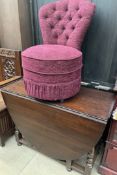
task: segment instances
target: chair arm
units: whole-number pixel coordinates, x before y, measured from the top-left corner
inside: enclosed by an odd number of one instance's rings
[[[1,88],[7,84],[12,83],[10,82],[15,81],[21,78],[21,76],[16,76],[14,77],[0,82],[0,88]]]

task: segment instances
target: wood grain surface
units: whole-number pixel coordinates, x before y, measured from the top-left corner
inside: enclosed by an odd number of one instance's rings
[[[63,160],[75,160],[85,154],[91,151],[93,147],[95,147],[97,143],[101,137],[105,128],[106,124],[110,114],[110,110],[114,103],[114,95],[111,93],[104,92],[97,90],[89,89],[82,87],[80,94],[70,100],[63,102],[64,103],[59,102],[53,103],[41,101],[32,98],[27,96],[25,90],[24,85],[22,80],[20,80],[15,82],[8,85],[2,89],[2,93],[6,104],[14,122],[16,126],[27,140],[33,145],[41,152],[46,154],[56,159]],[[102,110],[99,110],[98,104]]]

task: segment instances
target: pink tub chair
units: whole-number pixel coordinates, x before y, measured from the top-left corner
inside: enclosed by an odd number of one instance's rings
[[[24,76],[23,77],[25,85],[26,90],[29,96],[44,100],[50,100],[50,101],[67,99],[75,95],[79,92],[80,88],[81,80],[82,58],[82,52],[80,51],[83,40],[86,32],[90,24],[95,8],[94,4],[88,0],[61,0],[42,6],[39,12],[39,18],[43,41],[44,45],[37,45],[27,49],[22,52],[22,63]]]

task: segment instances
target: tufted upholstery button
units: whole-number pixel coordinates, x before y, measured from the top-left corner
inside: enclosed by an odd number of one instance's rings
[[[82,18],[81,14],[79,14],[78,17],[81,18]]]
[[[56,7],[53,7],[53,11],[57,10],[56,9]]]
[[[67,41],[69,38],[69,36],[67,34],[66,37]]]
[[[62,30],[65,30],[65,26],[62,26]]]
[[[75,26],[72,26],[71,29],[74,30],[75,28]]]
[[[76,11],[80,10],[79,9],[79,7],[76,7]]]
[[[58,34],[56,32],[53,36],[54,38],[58,38]]]
[[[67,8],[66,6],[65,11],[68,11],[68,7]]]
[[[53,29],[54,29],[54,25],[50,24],[50,28]]]
[[[44,17],[46,20],[48,17],[47,13]]]
[[[57,19],[58,20],[60,21],[62,19],[61,16],[58,16]]]
[[[70,15],[68,18],[71,22],[72,18]]]

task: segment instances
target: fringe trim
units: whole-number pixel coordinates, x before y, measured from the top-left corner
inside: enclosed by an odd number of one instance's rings
[[[37,83],[31,80],[25,79],[24,80],[25,88],[27,92],[28,95],[35,98],[43,100],[47,100],[52,101],[61,100],[69,98],[75,95],[79,92],[81,83],[81,76],[80,78],[75,80],[71,82],[66,83],[52,84]]]

